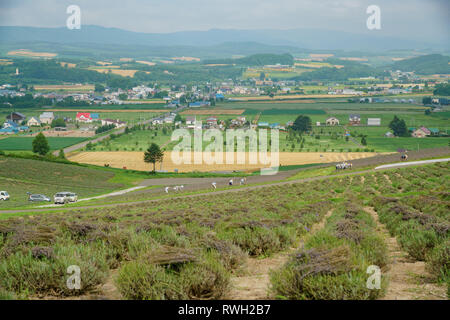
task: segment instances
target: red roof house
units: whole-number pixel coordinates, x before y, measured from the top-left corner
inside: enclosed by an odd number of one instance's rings
[[[93,120],[90,113],[88,113],[78,112],[76,116],[76,121],[83,122],[92,122]]]

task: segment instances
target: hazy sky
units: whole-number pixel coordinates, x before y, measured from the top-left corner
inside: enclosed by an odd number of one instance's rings
[[[190,30],[206,30],[214,28],[227,29],[279,29],[314,28],[340,30],[358,33],[369,32],[366,27],[367,14],[366,9],[370,4],[378,5],[381,9],[381,30],[371,31],[384,35],[421,39],[449,41],[449,25],[448,18],[450,0],[273,0],[69,0],[0,0],[0,25],[12,25],[50,27],[64,26],[67,18],[66,9],[68,5],[75,4],[80,6],[82,14],[82,24],[121,28],[132,31],[161,33]]]

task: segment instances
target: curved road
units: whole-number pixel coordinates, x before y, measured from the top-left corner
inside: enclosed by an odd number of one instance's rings
[[[344,172],[339,174],[333,175],[320,176],[288,181],[283,181],[260,185],[254,185],[241,188],[222,190],[214,192],[207,192],[190,195],[182,195],[170,198],[170,199],[191,198],[215,194],[221,194],[239,192],[245,190],[253,190],[272,186],[299,183],[303,182],[321,180],[346,175],[356,175],[375,171],[379,169],[374,168],[365,170],[350,172]],[[161,201],[168,201],[166,197],[161,199],[157,199],[137,201],[132,202],[116,203],[90,206],[68,207],[49,208],[41,209],[10,210],[2,210],[0,213],[13,213],[38,212],[61,211],[102,208],[121,206],[125,206],[148,203],[153,203]],[[400,163],[403,166],[426,164],[440,162],[446,162],[450,160],[450,158],[443,159],[438,159],[419,161]],[[386,167],[386,169],[398,167],[399,163],[391,164],[391,167]]]

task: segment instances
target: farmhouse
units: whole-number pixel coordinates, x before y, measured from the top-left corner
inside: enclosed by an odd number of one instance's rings
[[[431,135],[435,136],[439,135],[440,132],[438,128],[429,128],[429,130],[431,133]]]
[[[78,112],[76,116],[76,121],[79,122],[91,123],[93,120],[90,113],[88,113]]]
[[[238,116],[236,119],[232,119],[231,121],[231,125],[234,127],[240,127],[244,125],[245,125],[246,119],[244,116]]]
[[[39,117],[40,122],[43,123],[47,124],[51,124],[54,119],[55,119],[54,114],[53,112],[43,112]]]
[[[381,124],[381,119],[379,118],[368,118],[367,123],[368,126],[380,126]]]
[[[113,125],[117,128],[124,127],[126,124],[126,122],[120,121],[118,118],[117,120],[111,119],[102,119],[101,122],[102,126],[107,125]]]
[[[389,132],[386,132],[384,136],[388,138],[390,138],[394,137],[394,134],[388,131]]]
[[[326,125],[330,125],[332,126],[339,125],[339,120],[335,117],[329,117],[326,121]]]
[[[244,116],[238,116],[237,119],[239,121],[242,123],[245,123],[246,121],[246,117]]]
[[[194,129],[195,127],[196,117],[194,116],[187,116],[186,119],[186,127],[189,129]]]
[[[191,102],[189,103],[189,107],[201,107],[210,106],[210,102],[208,100],[207,102],[203,101],[204,102]]]
[[[215,117],[210,117],[206,119],[207,126],[208,124],[209,126],[217,124],[217,118]]]
[[[412,136],[418,138],[422,138],[431,135],[431,131],[424,127],[421,127],[412,132]]]
[[[2,127],[1,132],[6,133],[16,133],[20,131],[25,131],[29,129],[27,126],[20,126],[16,123],[13,121],[9,120],[3,124],[3,129]]]
[[[6,119],[9,120],[11,120],[16,123],[19,123],[25,120],[26,118],[26,116],[19,112],[14,112],[12,113],[7,115]]]
[[[360,115],[358,114],[350,114],[349,117],[349,125],[359,125],[361,121]]]
[[[164,119],[164,123],[174,123],[175,117],[174,115],[168,115],[170,116],[166,116]]]
[[[34,117],[32,117],[28,120],[27,125],[28,126],[30,127],[35,126],[39,126],[41,125],[41,121],[38,119]]]

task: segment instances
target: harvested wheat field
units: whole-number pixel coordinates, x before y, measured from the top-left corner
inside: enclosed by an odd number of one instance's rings
[[[111,72],[112,74],[116,74],[125,77],[129,76],[130,77],[134,77],[134,74],[139,70],[125,70],[109,68],[93,68],[90,70],[93,70],[102,73],[107,73]]]
[[[343,57],[339,58],[340,60],[347,61],[353,61],[364,62],[369,60],[365,58],[351,57]]]
[[[197,61],[197,62],[201,60],[200,58],[192,57],[186,57],[182,56],[184,57],[175,57],[171,58],[172,60],[181,61],[189,61],[187,62]]]
[[[0,65],[9,65],[13,63],[11,60],[7,59],[0,59]]]
[[[310,56],[313,59],[324,59],[329,58],[334,56],[334,54],[315,54],[311,53]]]
[[[10,51],[9,50],[8,55],[21,56],[33,57],[44,58],[51,58],[57,56],[57,54],[56,53],[40,52],[34,52],[30,50],[24,49],[20,49],[18,50]]]
[[[148,171],[151,165],[143,161],[143,152],[81,152],[68,157],[71,161],[102,166],[108,163],[111,167],[120,168],[126,167],[128,169]],[[176,168],[180,172],[202,171],[204,172],[219,171],[242,170],[255,170],[266,167],[270,167],[270,165],[264,165],[259,163],[253,164],[249,164],[249,153],[245,152],[245,164],[237,164],[237,158],[241,153],[234,152],[234,164],[225,164],[225,152],[223,159],[224,164],[215,164],[211,165],[203,164],[193,164],[194,154],[191,155],[191,164],[175,164],[172,160],[172,156],[171,152],[165,152],[164,160],[162,164],[157,165],[158,170],[174,171]],[[279,152],[279,161],[280,165],[298,165],[314,163],[326,163],[351,160],[370,157],[376,155],[376,153],[367,152],[349,153],[336,153],[331,152],[319,153],[313,153],[299,152],[295,153],[283,152]]]
[[[185,115],[240,115],[245,112],[245,109],[228,109],[222,110],[218,109],[214,109],[212,110],[187,110],[180,113],[180,114]]]
[[[151,66],[157,65],[155,64],[157,63],[146,61],[136,61],[136,63],[145,64]]]
[[[75,68],[76,66],[76,64],[72,63],[65,62],[61,62],[60,64],[62,67],[66,67],[67,66],[69,68]]]
[[[84,91],[92,91],[95,89],[95,85],[36,85],[34,86],[35,90],[65,90]]]
[[[105,66],[106,65],[112,65],[112,62],[99,61],[95,62],[99,65]]]

